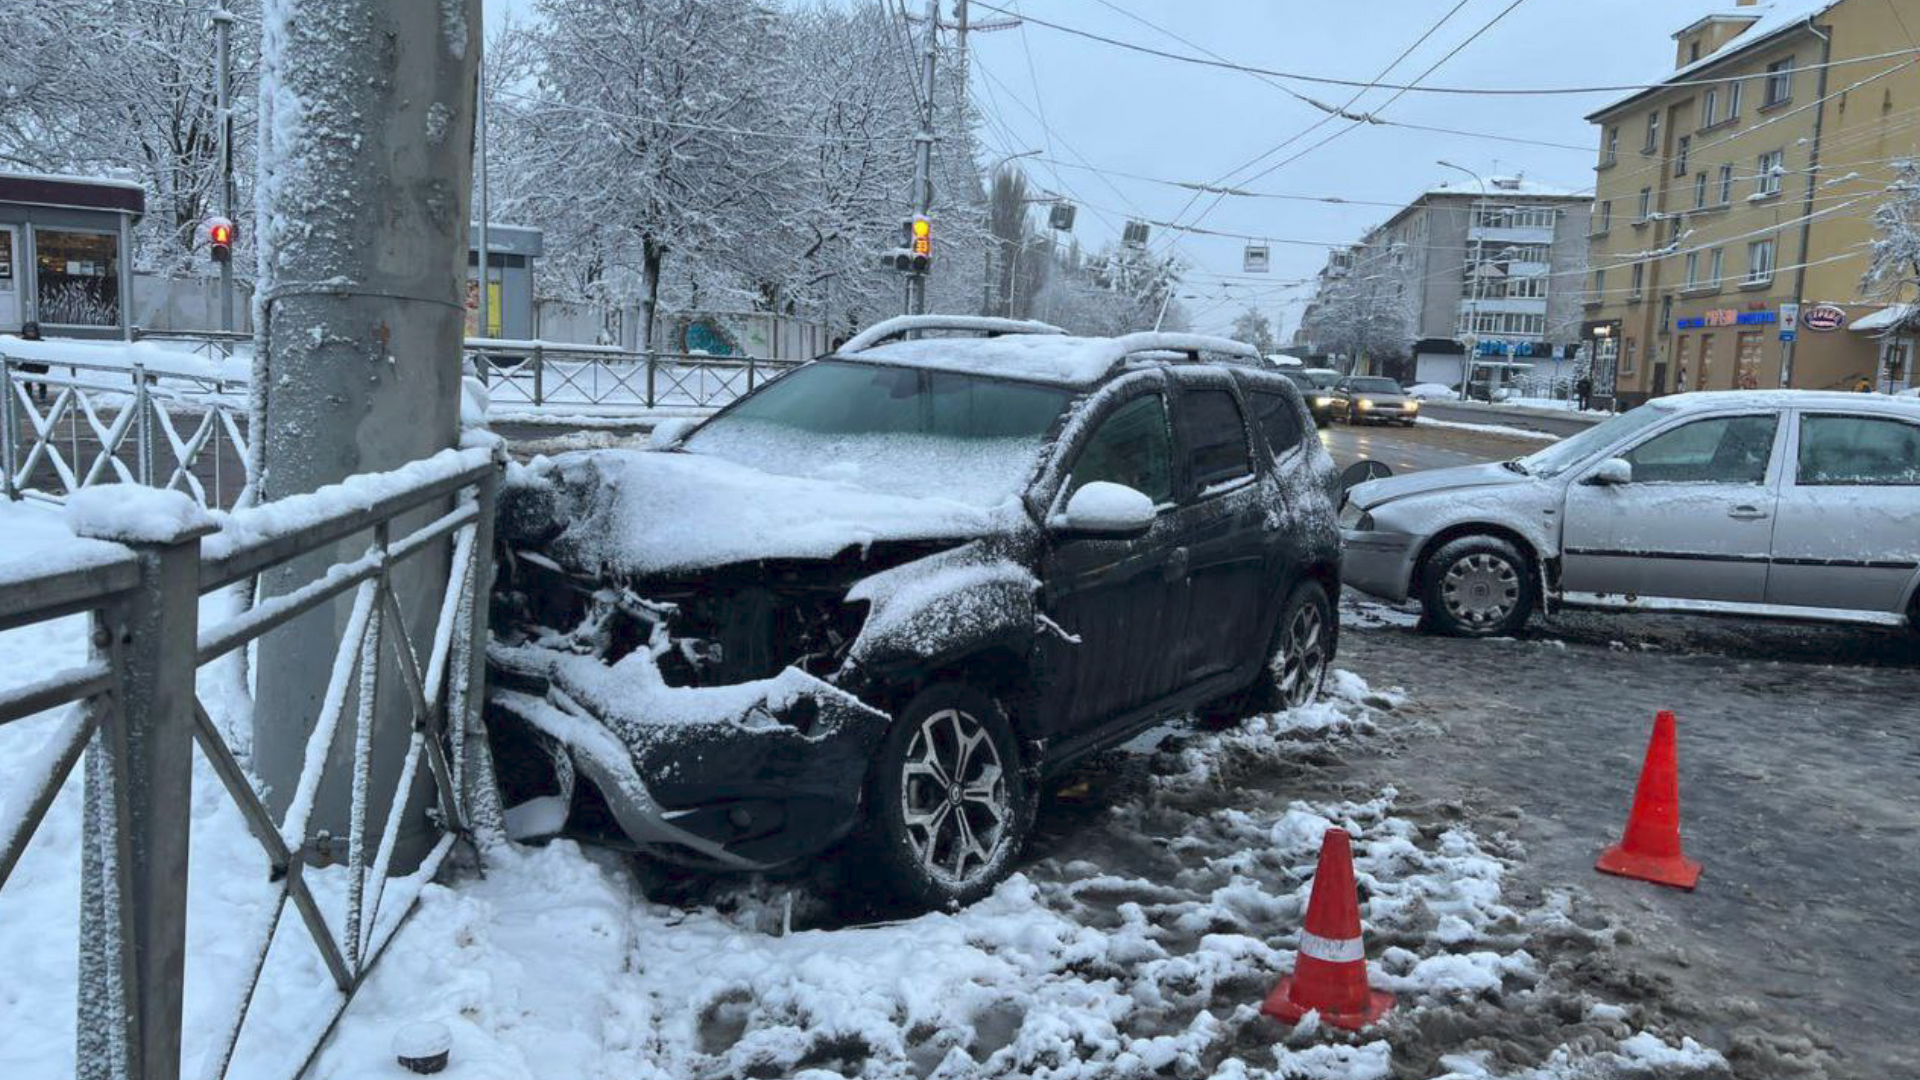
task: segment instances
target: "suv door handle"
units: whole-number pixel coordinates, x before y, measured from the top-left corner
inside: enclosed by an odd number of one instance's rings
[[[1728,517],[1743,520],[1760,520],[1769,516],[1767,512],[1755,506],[1741,505],[1731,508],[1728,512]]]
[[[1186,547],[1178,547],[1171,552],[1163,571],[1163,579],[1169,582],[1180,581],[1187,577],[1190,562],[1189,551]]]

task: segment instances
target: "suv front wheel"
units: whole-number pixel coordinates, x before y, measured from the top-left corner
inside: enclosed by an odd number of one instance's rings
[[[986,895],[1009,870],[1027,836],[1035,815],[1036,792],[1023,771],[1019,741],[1000,706],[990,696],[965,683],[937,683],[920,692],[896,718],[872,771],[868,785],[869,829],[880,873],[902,900],[931,908],[970,903]]]
[[[1448,542],[1427,559],[1422,575],[1422,602],[1427,619],[1438,630],[1456,636],[1485,637],[1515,633],[1528,619],[1537,600],[1526,559],[1512,543],[1492,535],[1465,536]]]

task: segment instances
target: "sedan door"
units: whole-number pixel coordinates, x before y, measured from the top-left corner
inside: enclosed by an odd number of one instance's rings
[[[1054,538],[1042,559],[1043,609],[1062,632],[1042,637],[1046,715],[1055,718],[1058,733],[1068,737],[1091,730],[1107,719],[1153,702],[1170,691],[1171,666],[1167,659],[1180,637],[1177,614],[1168,610],[1172,579],[1185,573],[1173,560],[1179,547],[1172,432],[1165,396],[1157,390],[1114,404],[1077,449],[1057,504],[1063,507],[1073,491],[1094,480],[1129,486],[1151,497],[1161,509],[1149,534],[1137,539]]]
[[[1778,414],[1770,410],[1687,419],[1654,433],[1621,454],[1633,469],[1630,483],[1597,483],[1592,474],[1598,463],[1590,463],[1567,488],[1562,543],[1562,587],[1565,592],[1717,602],[1760,603],[1765,599],[1778,487],[1777,447],[1785,438]]]
[[[1798,414],[1790,468],[1781,492],[1766,601],[1778,605],[1904,614],[1908,592],[1920,567],[1920,419],[1883,415],[1803,412]]]

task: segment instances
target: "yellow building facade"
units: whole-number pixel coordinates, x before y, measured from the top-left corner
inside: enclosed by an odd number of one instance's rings
[[[1746,3],[1703,18],[1675,33],[1676,70],[1664,84],[1626,97],[1590,115],[1600,139],[1582,338],[1594,361],[1595,384],[1627,406],[1673,391],[1775,388],[1899,390],[1915,384],[1911,339],[1885,334],[1888,299],[1867,295],[1861,284],[1874,231],[1871,220],[1901,159],[1920,155],[1920,64],[1910,52],[1920,34],[1920,5],[1899,0],[1780,0],[1770,5]]]

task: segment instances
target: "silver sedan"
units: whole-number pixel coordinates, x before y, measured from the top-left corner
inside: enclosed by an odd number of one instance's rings
[[[1689,393],[1661,398],[1526,457],[1507,462],[1429,471],[1367,482],[1353,488],[1342,511],[1344,583],[1390,600],[1420,599],[1432,628],[1461,635],[1500,635],[1517,630],[1537,607],[1720,614],[1920,628],[1920,402],[1874,395],[1792,391]]]

